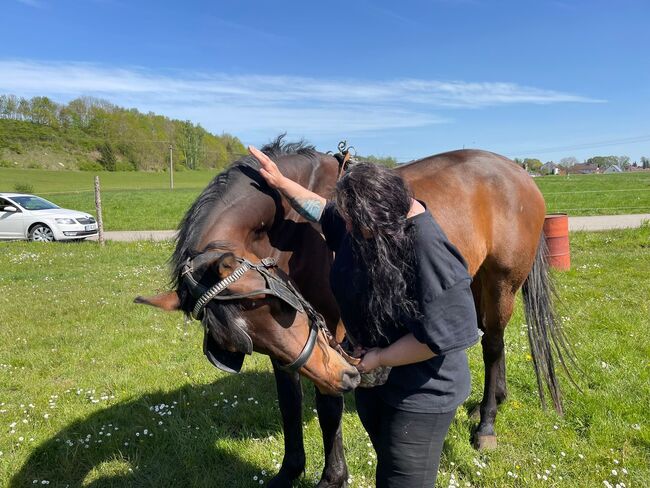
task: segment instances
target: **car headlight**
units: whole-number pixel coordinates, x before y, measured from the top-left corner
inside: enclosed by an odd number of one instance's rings
[[[75,220],[70,218],[56,218],[55,220],[57,224],[76,224]]]

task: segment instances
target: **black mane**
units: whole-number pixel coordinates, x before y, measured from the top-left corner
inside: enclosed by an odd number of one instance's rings
[[[231,188],[230,183],[234,172],[238,172],[249,168],[260,170],[260,163],[250,155],[235,161],[226,169],[215,177],[202,192],[186,213],[179,225],[176,240],[176,247],[171,259],[171,280],[174,288],[178,288],[183,265],[186,259],[196,254],[198,245],[205,222],[216,204],[223,199]],[[284,142],[284,133],[268,144],[262,147],[261,151],[272,159],[287,155],[301,155],[313,157],[317,154],[314,146],[308,144],[304,141]]]

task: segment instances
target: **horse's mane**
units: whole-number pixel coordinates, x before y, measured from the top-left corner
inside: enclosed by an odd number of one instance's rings
[[[238,185],[233,185],[233,175],[247,168],[260,169],[260,163],[250,155],[235,161],[213,179],[199,196],[186,213],[179,225],[176,240],[176,247],[170,260],[171,268],[171,280],[174,287],[178,287],[183,265],[188,256],[196,254],[196,248],[201,238],[201,234],[207,219],[217,203],[221,200]],[[317,156],[315,148],[304,141],[288,142],[284,140],[285,134],[281,134],[274,140],[261,148],[261,151],[272,159],[287,155],[301,155],[311,157]]]

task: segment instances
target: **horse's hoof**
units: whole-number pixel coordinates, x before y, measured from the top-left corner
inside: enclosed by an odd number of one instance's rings
[[[340,475],[330,477],[326,476],[322,477],[316,486],[316,488],[344,488],[348,487],[347,479],[348,479],[347,473],[343,477]]]
[[[345,481],[334,483],[322,480],[316,485],[316,488],[344,488],[348,487],[347,481]]]
[[[474,447],[479,450],[493,450],[497,448],[497,435],[475,435],[474,442]]]
[[[293,484],[293,480],[282,474],[278,474],[269,481],[266,487],[273,488],[292,488]]]

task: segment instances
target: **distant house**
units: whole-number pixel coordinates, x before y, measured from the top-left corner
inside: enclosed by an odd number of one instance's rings
[[[600,168],[596,165],[585,163],[580,163],[572,166],[568,168],[568,174],[587,174],[600,173]]]
[[[548,162],[541,166],[539,172],[543,175],[566,175],[567,173],[565,168],[553,162]]]
[[[624,171],[617,165],[613,165],[609,167],[604,171],[604,175],[605,174],[621,173]]]
[[[639,166],[635,167],[634,166],[630,166],[628,169],[628,171],[633,172],[650,172],[650,169],[645,169]]]
[[[544,175],[548,175],[555,174],[555,169],[559,166],[553,162],[547,162],[541,166],[539,172]]]

